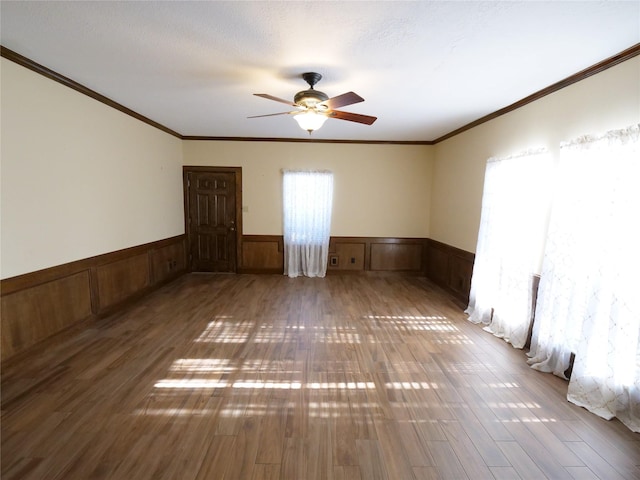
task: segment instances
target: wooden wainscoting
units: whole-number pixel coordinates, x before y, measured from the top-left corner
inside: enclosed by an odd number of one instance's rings
[[[426,261],[426,247],[427,239],[419,238],[362,237],[332,237],[330,242],[328,273],[361,271],[396,272],[423,275],[425,271]]]
[[[427,239],[419,238],[357,237],[331,237],[329,246],[328,273],[350,273],[372,271],[424,275],[426,267],[426,251]],[[278,235],[244,235],[242,241],[242,265],[238,272],[243,273],[283,273],[284,263],[284,256],[283,237]]]
[[[284,256],[283,237],[280,235],[243,235],[241,245],[241,265],[237,273],[259,273],[282,274],[284,270]]]
[[[25,350],[38,342],[82,321],[113,312],[128,302],[141,296],[184,273],[186,269],[185,240],[184,235],[93,257],[2,280],[0,284],[1,324],[1,357],[3,361]]]
[[[427,242],[427,264],[426,273],[428,278],[438,285],[446,289],[465,305],[468,303],[475,255],[474,254],[431,239]]]

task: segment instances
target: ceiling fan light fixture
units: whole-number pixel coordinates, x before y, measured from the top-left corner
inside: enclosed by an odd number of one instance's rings
[[[255,93],[254,95],[298,108],[296,110],[272,114],[252,116],[247,118],[254,118],[284,115],[293,115],[299,126],[310,134],[314,131],[320,129],[328,117],[339,120],[343,120],[367,125],[371,125],[376,121],[377,117],[336,110],[338,108],[364,101],[364,99],[352,91],[330,98],[323,92],[314,89],[314,85],[323,77],[319,73],[309,72],[302,74],[302,78],[309,84],[309,89],[297,92],[292,103],[288,100],[263,93]]]
[[[324,123],[328,118],[326,114],[318,112],[310,109],[296,114],[295,113],[294,118],[302,129],[308,131],[310,135],[312,132],[321,128]]]

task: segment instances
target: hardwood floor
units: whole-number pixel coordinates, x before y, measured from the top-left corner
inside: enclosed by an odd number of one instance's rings
[[[42,344],[21,359],[8,362],[2,371],[2,479],[361,479],[640,479],[640,438],[617,421],[603,420],[565,401],[566,381],[528,369],[523,353],[466,321],[461,308],[425,278],[353,275],[289,279],[278,275],[184,275],[127,310]]]

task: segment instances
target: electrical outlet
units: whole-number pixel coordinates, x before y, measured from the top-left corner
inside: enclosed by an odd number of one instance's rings
[[[355,264],[356,262],[356,261],[355,257],[351,257],[350,262],[351,264]]]
[[[329,257],[329,262],[330,266],[337,267],[339,263],[339,258],[337,255],[333,255]]]

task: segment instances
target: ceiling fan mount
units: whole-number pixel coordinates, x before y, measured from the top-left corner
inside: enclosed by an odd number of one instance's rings
[[[315,85],[322,79],[322,75],[315,72],[306,72],[300,76],[308,83],[310,88],[296,93],[293,102],[267,94],[253,94],[261,97],[296,107],[294,111],[248,117],[253,118],[283,115],[288,114],[292,115],[302,128],[310,133],[320,128],[327,118],[332,118],[370,125],[374,123],[377,117],[335,110],[337,108],[365,101],[362,97],[353,92],[348,92],[344,94],[329,98],[325,93],[314,89]]]
[[[322,75],[318,73],[314,72],[306,72],[301,75],[301,76],[309,85],[311,89],[322,79]]]

